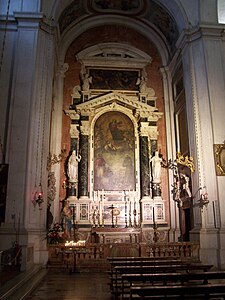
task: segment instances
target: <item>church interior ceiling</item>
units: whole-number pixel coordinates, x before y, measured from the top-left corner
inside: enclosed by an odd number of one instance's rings
[[[88,15],[99,14],[115,14],[128,16],[133,18],[140,17],[142,18],[159,30],[163,36],[164,36],[171,48],[172,52],[175,50],[175,44],[178,38],[179,34],[174,18],[170,15],[166,8],[161,5],[156,1],[152,0],[147,1],[141,0],[126,1],[120,0],[85,0],[87,1],[80,0],[76,0],[78,1],[73,1],[70,5],[66,7],[62,13],[59,18],[59,27],[61,34],[70,26],[74,23],[78,22],[82,18]]]

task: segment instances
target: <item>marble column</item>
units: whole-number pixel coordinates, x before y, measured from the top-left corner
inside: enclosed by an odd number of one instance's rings
[[[149,162],[149,158],[148,141],[148,137],[146,136],[142,136],[140,139],[140,145],[141,155],[140,160],[141,178],[141,191],[142,197],[145,196],[149,196],[150,194],[150,180],[149,175],[150,177]]]
[[[84,196],[88,196],[88,147],[88,135],[81,134],[80,143],[80,151],[82,159],[81,160],[79,164],[78,173],[78,193],[79,197]]]

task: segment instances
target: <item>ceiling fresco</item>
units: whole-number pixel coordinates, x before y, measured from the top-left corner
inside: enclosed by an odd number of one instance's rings
[[[178,38],[179,34],[174,18],[170,15],[166,8],[158,4],[156,1],[152,0],[147,1],[141,0],[133,0],[129,1],[125,0],[75,0],[63,11],[59,19],[59,27],[61,34],[66,30],[68,26],[71,26],[73,22],[77,22],[82,16],[82,20],[87,17],[89,18],[91,15],[102,14],[108,14],[121,15],[128,16],[133,18],[140,17],[149,22],[153,24],[163,35],[166,39],[172,50],[172,52],[175,48],[175,44]]]

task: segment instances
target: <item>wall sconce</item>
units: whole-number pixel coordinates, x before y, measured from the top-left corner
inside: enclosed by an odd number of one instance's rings
[[[208,194],[206,191],[204,194],[203,192],[200,196],[200,199],[198,200],[198,204],[201,209],[203,209],[203,207],[208,205],[209,201],[208,198]]]
[[[197,191],[194,196],[197,194],[198,191],[203,190],[203,192],[201,192],[199,200],[196,201],[196,206],[197,206],[202,209],[204,208],[202,207],[207,207],[208,203],[209,203],[208,194],[206,190],[206,189],[205,185],[204,187],[200,187]],[[194,198],[196,197],[192,197]]]
[[[64,180],[62,186],[63,189],[66,189],[67,187],[66,180]]]
[[[40,185],[40,190],[42,191],[37,192],[36,191],[32,200],[32,202],[34,206],[35,209],[36,205],[40,206],[39,207],[39,211],[40,210],[42,209],[41,205],[44,201],[43,198],[43,194],[41,184]]]

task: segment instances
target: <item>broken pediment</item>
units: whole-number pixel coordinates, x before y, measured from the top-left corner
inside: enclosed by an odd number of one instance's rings
[[[80,104],[76,105],[75,110],[66,110],[66,114],[70,116],[79,116],[77,115],[84,116],[92,116],[102,110],[107,111],[117,110],[124,111],[124,113],[130,113],[136,117],[141,118],[145,118],[149,121],[157,121],[162,117],[162,113],[157,110],[158,109],[147,104],[142,102],[137,98],[126,96],[120,93],[111,92],[106,94],[96,97]]]

